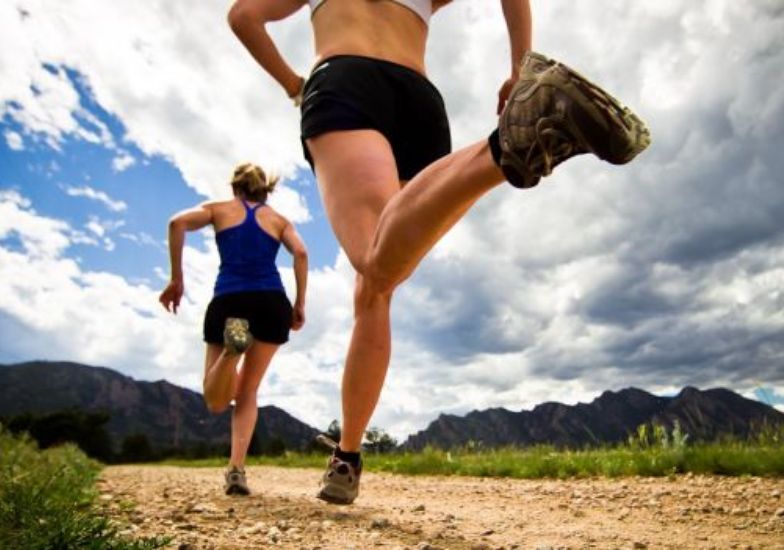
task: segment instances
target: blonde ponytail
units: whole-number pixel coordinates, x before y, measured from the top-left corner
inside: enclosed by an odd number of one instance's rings
[[[269,193],[272,193],[279,179],[277,175],[268,176],[259,166],[251,163],[242,163],[235,167],[231,183],[234,194],[242,198],[255,202],[265,202]]]

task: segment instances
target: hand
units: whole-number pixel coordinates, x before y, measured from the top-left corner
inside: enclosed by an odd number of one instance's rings
[[[295,107],[299,108],[302,104],[305,84],[306,83],[306,79],[302,77],[298,77],[298,84],[296,89],[293,93],[287,90],[289,97],[293,102]]]
[[[184,284],[182,280],[171,280],[159,297],[159,301],[167,311],[171,311],[176,314],[182,297],[184,293]]]
[[[498,97],[497,114],[500,116],[507,102],[509,96],[514,85],[518,79],[517,75],[513,75],[503,83],[498,93]]]
[[[291,328],[296,331],[300,329],[304,325],[305,321],[305,317],[304,306],[295,304],[293,308],[292,323]]]

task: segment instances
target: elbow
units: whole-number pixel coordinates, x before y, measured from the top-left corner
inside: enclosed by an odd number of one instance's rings
[[[307,250],[303,247],[294,250],[293,255],[295,261],[303,262],[307,262],[308,258],[308,254]]]

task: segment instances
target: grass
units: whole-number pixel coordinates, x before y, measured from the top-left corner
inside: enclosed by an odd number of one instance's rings
[[[0,426],[0,548],[34,550],[80,549],[91,550],[152,550],[163,546],[169,542],[161,538],[148,538],[135,540],[119,535],[119,528],[102,514],[96,500],[95,480],[102,466],[84,455],[76,446],[70,444],[42,451],[28,438],[11,435]]]
[[[784,445],[781,441],[747,442],[734,441],[687,445],[685,439],[651,441],[632,438],[626,445],[596,449],[576,450],[560,450],[546,446],[524,448],[478,449],[474,447],[448,451],[430,448],[415,453],[365,454],[364,459],[368,470],[413,475],[446,475],[521,478],[563,478],[601,476],[611,477],[630,476],[664,476],[686,473],[737,476],[784,476]],[[281,457],[250,457],[247,464],[291,467],[324,467],[326,454],[308,454],[288,452]],[[198,460],[170,460],[161,464],[193,467],[224,466],[227,461],[223,458]]]
[[[506,448],[497,450],[448,452],[432,449],[417,453],[369,457],[368,464],[371,470],[410,474],[458,475],[488,477],[504,477],[530,479],[541,478],[563,478],[601,476],[611,477],[628,476],[664,476],[683,473],[731,475],[784,476],[784,447],[771,448],[724,444],[716,444],[679,448],[659,448],[637,449],[623,447],[574,451],[558,450],[551,447],[538,447],[527,449]]]

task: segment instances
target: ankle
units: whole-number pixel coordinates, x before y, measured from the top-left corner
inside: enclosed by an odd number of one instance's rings
[[[355,467],[359,467],[361,460],[361,454],[359,451],[355,452],[344,451],[339,447],[337,447],[334,452],[334,455],[341,460],[349,463]]]

